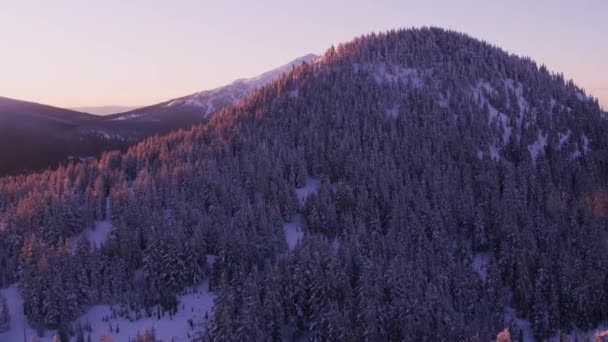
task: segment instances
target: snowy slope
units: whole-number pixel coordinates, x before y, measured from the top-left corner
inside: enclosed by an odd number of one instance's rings
[[[290,251],[294,250],[299,242],[304,236],[304,220],[301,214],[297,214],[290,222],[286,222],[283,226],[286,242]],[[311,177],[307,178],[304,186],[300,188],[296,188],[296,195],[299,201],[301,207],[303,207],[308,197],[314,193],[318,192],[320,184],[320,180],[316,178]]]
[[[124,113],[110,116],[110,120],[117,121],[162,121],[164,117],[169,117],[174,120],[177,117],[186,115],[201,119],[224,108],[237,102],[241,99],[249,95],[255,89],[263,86],[278,78],[282,74],[289,71],[294,67],[298,66],[305,62],[312,62],[319,57],[313,54],[309,54],[298,58],[284,65],[266,72],[258,76],[246,79],[239,79],[227,85],[213,89],[203,91],[186,96],[174,99],[155,105],[138,109]]]
[[[179,310],[172,318],[167,314],[159,319],[154,315],[133,321],[120,317],[112,318],[112,307],[107,305],[97,305],[92,307],[76,321],[87,322],[92,326],[91,336],[93,341],[98,341],[105,334],[110,334],[115,341],[126,341],[146,329],[154,329],[157,339],[164,341],[190,341],[196,332],[202,330],[205,318],[211,316],[214,298],[212,293],[208,291],[208,282],[203,282],[189,293],[179,297]],[[193,327],[190,322],[193,322]]]
[[[319,57],[313,54],[308,54],[279,67],[252,78],[246,79],[239,79],[228,85],[197,93],[170,101],[165,106],[169,107],[184,106],[194,106],[202,109],[205,116],[210,114],[219,109],[219,105],[227,102],[231,104],[235,103],[242,98],[251,93],[251,91],[267,84],[278,78],[280,75],[289,71],[294,67],[306,62],[311,62]]]
[[[208,291],[208,282],[203,282],[198,286],[187,291],[188,293],[179,297],[179,310],[172,318],[167,314],[159,319],[154,315],[136,320],[112,316],[112,307],[108,305],[96,305],[91,307],[81,316],[74,321],[90,325],[92,329],[90,335],[92,341],[99,341],[102,335],[110,335],[114,341],[127,341],[145,330],[154,328],[158,339],[164,341],[190,341],[196,332],[204,329],[204,323],[211,314],[214,298],[213,294]],[[0,333],[0,342],[19,341],[28,340],[38,336],[37,331],[26,322],[23,312],[23,301],[16,287],[12,286],[0,291],[7,299],[11,319],[9,330]],[[43,342],[52,342],[56,331],[47,329],[37,341]],[[74,335],[72,341],[77,340]]]

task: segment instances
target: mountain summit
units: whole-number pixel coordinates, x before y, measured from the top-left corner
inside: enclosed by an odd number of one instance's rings
[[[511,335],[522,340],[549,338],[576,328],[589,329],[608,319],[605,302],[608,297],[608,223],[595,206],[608,190],[608,124],[595,100],[571,82],[528,59],[519,57],[461,33],[435,28],[421,28],[366,35],[329,49],[321,58],[301,65],[193,128],[147,139],[123,153],[106,153],[97,163],[64,166],[56,171],[0,180],[0,262],[0,286],[19,281],[29,323],[39,327],[56,327],[80,320],[83,308],[100,303],[126,304],[120,314],[131,319],[143,315],[192,318],[188,334],[206,335],[212,340],[428,341],[491,340],[508,325]],[[201,284],[215,295],[208,320],[201,313],[180,311],[184,289]],[[85,231],[96,222],[112,229],[99,248],[92,248]],[[79,240],[74,256],[68,240]],[[120,332],[125,331],[126,318],[120,322]]]

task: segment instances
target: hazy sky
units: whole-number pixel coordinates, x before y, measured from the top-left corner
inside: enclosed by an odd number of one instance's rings
[[[404,1],[358,0],[340,1],[322,0],[290,1],[250,0],[246,1],[162,0],[0,0],[0,95],[65,107],[111,105],[145,105],[225,84],[235,79],[255,75],[308,53],[321,53],[328,47],[364,33],[402,27],[433,25],[462,31],[500,46],[511,52],[529,56],[553,70],[562,72],[599,99],[608,109],[608,0],[487,1]]]

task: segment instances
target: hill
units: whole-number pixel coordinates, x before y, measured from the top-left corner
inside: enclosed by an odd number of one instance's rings
[[[114,128],[98,125],[99,120],[96,116],[74,111],[28,102],[4,98],[0,98],[0,175],[19,173],[40,169],[55,165],[60,161],[64,161],[70,156],[78,158],[100,155],[102,151],[126,147],[124,140]]]
[[[588,329],[607,319],[608,277],[607,220],[594,214],[592,195],[608,188],[608,124],[595,100],[573,84],[536,63],[460,33],[434,28],[421,28],[367,35],[330,49],[319,60],[302,65],[194,128],[144,140],[124,153],[106,153],[99,162],[62,167],[55,171],[1,180],[0,285],[19,282],[28,318],[33,326],[64,329],[91,304],[123,303],[119,314],[132,318],[170,315],[180,310],[183,290],[207,280],[215,297],[212,316],[192,326],[192,333],[205,331],[213,340],[277,340],[281,339],[354,340],[491,340],[508,325],[512,336],[546,338],[575,327]],[[74,249],[68,242],[96,222],[111,222],[111,232],[100,248],[94,248],[82,237]]]

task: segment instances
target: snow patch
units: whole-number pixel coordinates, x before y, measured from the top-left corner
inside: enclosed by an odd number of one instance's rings
[[[397,104],[394,105],[386,110],[386,115],[391,118],[396,118],[399,114],[399,107],[401,107]]]
[[[530,321],[523,319],[517,318],[516,310],[510,307],[506,307],[504,314],[504,322],[505,326],[508,326],[510,322],[514,321],[521,331],[522,332],[523,340],[522,342],[532,342],[536,341],[533,334],[532,325]],[[516,335],[514,338],[518,338]]]
[[[136,336],[138,332],[153,328],[155,329],[157,339],[164,341],[191,341],[194,334],[205,329],[204,322],[206,317],[211,317],[214,300],[214,294],[208,291],[208,282],[206,281],[191,289],[178,298],[180,304],[178,312],[172,318],[167,314],[159,319],[154,315],[137,320],[130,320],[124,317],[112,318],[112,305],[98,305],[92,306],[80,317],[73,322],[77,325],[79,321],[83,325],[88,322],[92,328],[91,336],[93,341],[100,341],[102,335],[109,333],[115,341],[126,341]],[[51,342],[56,332],[55,330],[45,330],[42,338],[37,338],[36,330],[29,326],[26,321],[23,310],[23,301],[15,285],[0,291],[6,297],[11,319],[9,330],[0,333],[0,341],[23,341],[25,335],[28,342],[34,337],[37,342]],[[110,333],[110,325],[114,331]],[[189,321],[193,322],[193,329]],[[85,338],[89,334],[85,332]],[[133,318],[136,313],[132,313]]]
[[[190,341],[195,332],[205,329],[201,325],[206,316],[211,317],[214,300],[213,294],[208,291],[208,282],[206,281],[179,297],[179,310],[172,318],[167,314],[159,319],[154,315],[131,321],[125,317],[112,318],[112,307],[108,305],[96,305],[89,308],[86,313],[76,320],[76,322],[89,322],[93,330],[91,334],[93,341],[99,341],[103,333],[109,333],[115,341],[127,341],[146,329],[155,329],[157,339],[164,341]],[[115,331],[118,326],[120,332],[110,332],[110,325]],[[194,329],[190,326],[189,319],[194,323]],[[103,320],[109,316],[108,322]]]
[[[96,223],[92,226],[94,227],[87,228],[80,233],[73,236],[69,239],[70,245],[74,253],[79,240],[84,236],[91,243],[92,247],[99,248],[107,239],[113,227],[111,222],[109,218],[112,217],[111,205],[111,201],[109,197],[106,200],[106,209],[105,207],[106,215],[106,220],[94,222]]]
[[[302,225],[302,215],[296,215],[292,221],[288,223],[285,223],[283,227],[286,241],[288,246],[289,250],[290,251],[294,250],[297,245],[304,235],[304,231]]]
[[[35,329],[29,326],[26,320],[23,309],[23,300],[16,286],[14,284],[13,286],[0,290],[0,293],[7,299],[7,306],[9,311],[10,319],[8,330],[0,332],[0,341],[20,341],[24,340],[24,334],[28,341],[33,337],[37,336]],[[48,341],[52,341],[52,334],[48,340]]]
[[[449,94],[445,95],[441,93],[439,94],[439,98],[437,102],[440,107],[445,108],[449,108],[450,95]]]
[[[99,248],[106,240],[112,229],[112,224],[108,219],[103,221],[97,221],[92,228],[88,228],[76,235],[70,238],[70,244],[74,252],[78,242],[84,235],[92,246]]]
[[[508,87],[514,91],[516,95],[517,100],[520,111],[520,119],[523,118],[524,113],[530,109],[530,106],[523,94],[523,86],[520,82],[516,82],[510,79],[505,81]]]
[[[559,133],[558,132],[559,142],[559,147],[561,148],[564,143],[568,140],[571,134],[571,130],[568,129],[566,133],[565,134]]]
[[[428,72],[428,70],[422,70],[411,68],[405,68],[393,65],[387,65],[383,63],[379,63],[368,66],[369,70],[371,70],[374,78],[378,84],[393,83],[400,81],[406,81],[415,87],[421,87],[423,83],[422,80],[422,76]]]
[[[132,119],[143,116],[145,114],[133,113],[131,114],[130,114],[118,117],[111,120],[112,121],[120,121]]]
[[[572,158],[577,158],[584,154],[588,153],[590,151],[590,147],[589,146],[590,142],[587,136],[583,134],[582,139],[582,148],[579,143],[579,145],[576,150],[572,153]]]
[[[497,92],[496,91],[489,82],[480,79],[475,86],[472,86],[472,90],[474,98],[480,107],[486,106],[487,104],[489,115],[489,123],[497,122],[497,124],[503,129],[503,143],[507,144],[512,134],[513,130],[508,116],[498,110],[489,103],[488,97],[494,96]],[[509,79],[504,81],[505,87],[514,92],[519,110],[518,116],[514,125],[516,127],[520,126],[526,113],[530,111],[531,106],[524,96],[524,92],[523,85],[519,82]],[[513,107],[515,103],[507,103],[507,106]]]
[[[303,187],[299,188],[296,189],[296,194],[301,205],[303,206],[307,198],[312,194],[317,192],[319,188],[320,184],[320,180],[316,178],[310,177],[306,179],[305,184]]]
[[[472,86],[472,90],[473,96],[476,102],[478,102],[481,107],[485,103],[487,103],[487,99],[486,94],[490,95],[490,96],[494,94],[495,93],[495,89],[493,88],[489,82],[483,80],[479,80],[475,86]]]
[[[341,246],[340,242],[338,238],[334,238],[332,241],[332,250],[334,255],[337,255],[340,247]]]
[[[487,269],[489,264],[490,258],[490,253],[486,252],[479,252],[481,253],[476,253],[471,263],[472,268],[480,277],[483,282],[485,282],[487,278]]]
[[[588,99],[587,98],[582,92],[578,91],[575,94],[578,100],[584,102]]]
[[[494,143],[493,143],[489,145],[489,150],[490,158],[493,160],[498,161],[500,158],[499,147]]]
[[[299,88],[294,88],[296,89],[291,90],[288,92],[288,96],[291,98],[298,98],[299,96]]]
[[[503,113],[499,112],[498,110],[488,103],[488,107],[490,116],[490,124],[494,121],[499,122],[503,129],[503,143],[506,144],[508,143],[511,136],[512,131],[512,127],[510,126],[508,117]]]
[[[206,262],[209,267],[212,268],[216,261],[217,257],[216,255],[207,254],[206,257]]]
[[[537,158],[540,153],[544,153],[544,150],[547,144],[547,139],[548,135],[547,134],[543,135],[543,134],[539,132],[536,141],[530,145],[528,147],[529,152],[533,161],[536,161]]]
[[[589,140],[587,136],[583,134],[582,138],[583,140],[583,153],[586,153],[590,151],[589,142]]]

